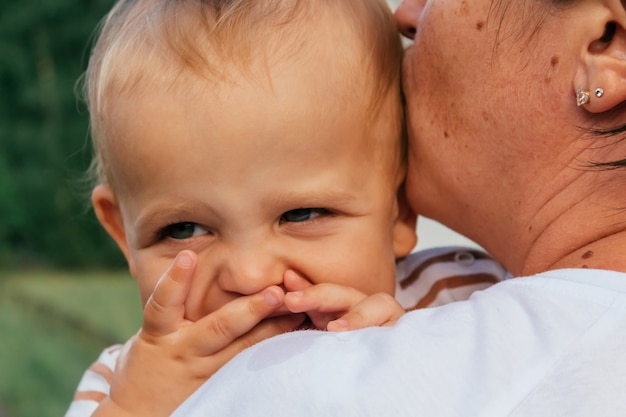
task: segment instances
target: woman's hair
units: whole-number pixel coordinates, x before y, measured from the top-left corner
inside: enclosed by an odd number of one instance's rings
[[[308,48],[332,48],[337,60],[353,59],[349,64],[370,82],[357,87],[369,93],[371,109],[375,112],[390,92],[397,95],[397,130],[401,132],[402,120],[400,82],[400,70],[403,51],[393,16],[384,0],[119,0],[103,21],[83,79],[83,92],[90,114],[94,153],[91,171],[97,182],[107,183],[110,179],[103,145],[106,140],[109,103],[120,95],[138,93],[147,88],[183,89],[192,88],[190,80],[202,79],[208,86],[231,82],[233,71],[246,76],[259,77],[252,73],[284,59],[298,59],[299,51]],[[332,45],[317,45],[316,35],[309,30],[325,22],[333,22],[345,36]],[[354,74],[346,74],[347,82],[356,83],[363,79],[351,80]],[[363,51],[354,59],[348,51]]]

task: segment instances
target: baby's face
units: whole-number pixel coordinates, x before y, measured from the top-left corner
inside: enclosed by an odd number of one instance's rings
[[[320,101],[319,85],[310,81],[309,74],[286,72],[273,80],[272,91],[247,84],[205,94],[178,94],[153,90],[116,100],[111,132],[110,166],[120,185],[116,192],[125,234],[126,253],[145,303],[159,278],[182,249],[190,249],[198,254],[199,262],[187,307],[190,320],[202,317],[240,295],[255,293],[272,284],[281,285],[285,271],[293,270],[313,283],[332,282],[354,287],[366,293],[384,292],[393,294],[395,286],[393,231],[397,213],[396,193],[397,181],[388,163],[379,160],[367,132],[368,121],[365,112],[342,105],[332,97]]]

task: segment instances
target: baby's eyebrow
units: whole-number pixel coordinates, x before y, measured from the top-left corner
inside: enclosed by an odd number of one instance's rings
[[[356,201],[356,196],[349,191],[326,190],[288,191],[283,191],[275,193],[266,199],[265,204],[284,205],[296,205],[312,207],[328,205],[329,204],[345,204]]]
[[[140,212],[135,221],[136,226],[142,229],[147,228],[161,227],[171,222],[188,220],[187,217],[191,216],[206,215],[206,213],[211,213],[215,214],[212,208],[200,202],[192,201],[179,202],[168,204],[164,203],[160,203],[149,206]]]

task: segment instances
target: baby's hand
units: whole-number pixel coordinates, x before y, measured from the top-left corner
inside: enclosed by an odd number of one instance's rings
[[[284,274],[284,285],[288,292],[285,296],[284,304],[292,313],[306,312],[316,328],[331,331],[343,331],[375,326],[392,326],[405,312],[401,305],[391,295],[384,293],[378,293],[369,296],[353,288],[337,284],[326,283],[314,285],[291,270]]]
[[[144,309],[143,327],[125,346],[118,362],[112,379],[110,396],[102,402],[94,416],[168,416],[205,381],[229,360],[242,350],[269,337],[295,329],[302,323],[304,315],[285,315],[263,320],[283,304],[284,291],[276,286],[269,287],[256,294],[240,297],[194,323],[185,318],[185,303],[188,296],[197,261],[195,254],[189,251],[183,251],[178,255],[170,269],[161,277]]]

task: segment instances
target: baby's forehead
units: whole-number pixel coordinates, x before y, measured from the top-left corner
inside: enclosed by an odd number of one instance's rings
[[[361,87],[365,76],[359,77],[345,65],[334,63],[334,55],[325,53],[303,54],[287,59],[251,63],[247,68],[225,65],[221,68],[226,75],[216,80],[191,71],[178,73],[176,78],[160,77],[145,78],[134,84],[132,89],[112,95],[105,111],[110,125],[116,126],[106,140],[117,142],[107,146],[111,160],[128,152],[129,146],[149,152],[154,141],[176,141],[183,145],[187,134],[201,138],[201,142],[187,144],[199,153],[227,159],[237,159],[239,154],[253,152],[260,155],[269,149],[274,149],[260,163],[259,170],[281,167],[287,157],[290,169],[297,169],[297,161],[303,161],[310,157],[329,158],[340,152],[371,163],[374,167],[399,165],[395,151],[400,145],[398,112],[372,112],[370,91]],[[175,126],[180,135],[159,136],[160,125]],[[156,127],[152,136],[136,134],[149,123]],[[157,155],[139,155],[134,159],[144,161]],[[187,130],[194,123],[199,123],[199,128],[190,134]],[[388,102],[386,107],[400,109],[400,103]],[[160,156],[166,161],[172,154],[167,151]],[[382,123],[384,127],[377,130],[374,126]],[[327,71],[332,65],[337,71]],[[127,101],[125,106],[120,106],[120,101]],[[143,117],[136,117],[141,112]]]
[[[128,187],[140,186],[163,175],[169,175],[186,167],[194,167],[192,172],[199,175],[203,170],[207,170],[207,183],[217,182],[226,177],[242,177],[241,183],[246,182],[249,175],[281,183],[306,171],[310,176],[324,176],[332,172],[340,172],[344,175],[364,175],[365,171],[390,166],[384,161],[393,157],[393,152],[382,152],[368,128],[368,116],[366,111],[355,106],[346,108],[340,104],[324,106],[315,93],[315,86],[292,95],[283,93],[299,80],[299,74],[295,73],[275,82],[273,91],[248,85],[235,87],[220,94],[210,91],[198,93],[175,93],[154,89],[120,97],[116,102],[111,114],[110,139],[105,147],[113,177],[124,178]],[[390,131],[388,147],[393,148]]]
[[[215,144],[245,142],[248,147],[263,146],[267,147],[296,146],[302,148],[314,142],[327,142],[323,149],[332,149],[346,142],[357,141],[366,150],[370,148],[366,143],[372,139],[367,128],[374,118],[362,97],[356,96],[352,90],[345,88],[338,82],[329,82],[329,78],[313,67],[298,65],[281,65],[279,69],[254,80],[242,74],[235,78],[231,72],[231,82],[216,85],[198,77],[174,88],[166,88],[162,85],[155,84],[114,96],[109,103],[107,122],[110,141],[123,142],[125,147],[129,145],[128,141],[148,127],[161,126],[178,129],[177,139],[184,143],[184,137],[196,134],[190,131],[196,128],[199,136]],[[322,132],[343,129],[340,136],[324,136]],[[159,141],[157,128],[154,141]],[[255,133],[267,133],[266,138]],[[259,136],[263,137],[267,142],[260,141]]]

